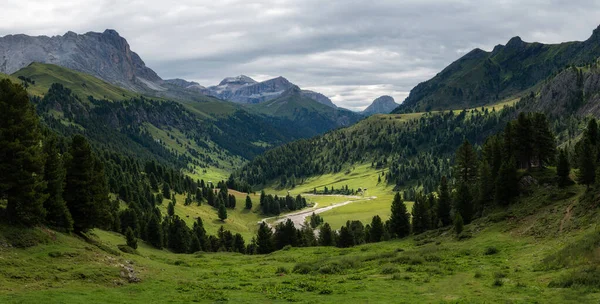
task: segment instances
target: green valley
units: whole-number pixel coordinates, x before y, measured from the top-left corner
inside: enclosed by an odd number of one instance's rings
[[[357,52],[340,35],[328,42],[350,48],[316,53],[297,61],[290,55],[279,58],[276,35],[270,50],[247,48],[269,56],[268,64],[246,53],[242,65],[235,53],[223,60],[214,54],[200,54],[211,69],[184,75],[210,82],[216,75],[204,75],[216,67],[224,73],[260,66],[254,74],[226,77],[217,85],[204,87],[194,80],[163,79],[146,65],[115,30],[58,36],[9,35],[0,38],[0,72],[0,98],[0,303],[290,303],[600,303],[600,124],[600,28],[586,41],[555,44],[527,43],[516,37],[489,52],[476,48],[417,86],[391,114],[378,114],[396,105],[391,94],[378,97],[381,103],[364,112],[349,111],[332,103],[341,99],[355,110],[365,105],[355,99],[366,91],[402,93],[398,84],[370,85],[368,79],[385,77],[400,82],[423,71],[406,64],[411,73],[383,68],[408,55],[372,47]],[[159,62],[181,69],[199,50],[183,44]],[[308,91],[269,71],[282,61],[294,61],[289,73],[303,82]],[[273,9],[256,19],[265,22],[290,12]],[[201,38],[208,47],[230,36],[214,34]],[[178,7],[165,13],[170,18],[184,10],[198,18],[196,9]],[[380,63],[381,75],[366,72],[369,59]],[[323,75],[323,84],[301,78],[304,72]],[[349,26],[347,35],[370,24],[351,18],[356,25]],[[350,90],[341,80],[345,77],[360,78]],[[307,45],[296,44],[292,53],[301,55]],[[296,38],[305,31],[280,28]],[[335,65],[338,75],[319,66]],[[237,32],[230,35],[244,42],[245,34]],[[327,89],[332,98],[312,90]]]

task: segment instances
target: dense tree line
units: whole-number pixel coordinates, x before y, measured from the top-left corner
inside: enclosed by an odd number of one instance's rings
[[[308,202],[299,193],[295,198],[289,195],[289,194],[284,197],[274,196],[270,194],[268,195],[262,190],[260,197],[259,205],[262,214],[269,215],[278,215],[284,212],[293,211],[301,209],[306,207]]]

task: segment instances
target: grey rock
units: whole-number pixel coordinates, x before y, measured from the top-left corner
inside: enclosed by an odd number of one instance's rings
[[[329,106],[333,108],[337,108],[337,107],[329,98],[324,95],[320,93],[308,90],[302,90],[301,93],[302,95],[314,100],[322,104]]]
[[[380,97],[379,97],[372,102],[372,104],[367,107],[362,113],[365,115],[384,114],[388,114],[392,111],[399,106],[395,101],[393,97],[385,95]]]

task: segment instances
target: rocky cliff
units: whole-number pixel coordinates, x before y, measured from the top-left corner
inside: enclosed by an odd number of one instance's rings
[[[107,30],[102,33],[90,32],[83,34],[77,34],[73,32],[68,32],[61,36],[46,37],[48,36],[9,35],[0,38],[0,72],[10,74],[34,62],[53,64],[90,74],[106,81],[134,91],[157,90],[165,90],[161,85],[162,80],[154,71],[147,67],[140,57],[132,51],[126,40],[113,30]]]

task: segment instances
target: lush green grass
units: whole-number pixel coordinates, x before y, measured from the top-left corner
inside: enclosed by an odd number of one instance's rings
[[[241,157],[232,155],[219,148],[214,142],[207,142],[208,148],[198,145],[192,140],[187,139],[186,135],[174,128],[167,130],[160,129],[146,122],[145,127],[154,139],[159,140],[168,147],[179,154],[186,155],[192,158],[196,157],[187,149],[195,150],[198,153],[203,153],[211,156],[211,158],[219,160],[219,167],[212,166],[205,168],[190,164],[191,170],[185,171],[189,176],[197,180],[203,179],[207,182],[212,181],[215,183],[222,180],[226,180],[235,166],[239,166],[243,161]]]
[[[177,203],[175,207],[175,214],[186,221],[191,228],[197,217],[202,219],[205,228],[209,234],[216,235],[219,228],[223,226],[226,230],[230,230],[234,233],[240,233],[246,241],[250,241],[256,234],[258,223],[264,217],[259,212],[259,204],[260,196],[251,194],[251,198],[253,202],[253,209],[249,210],[245,209],[245,202],[246,194],[234,191],[230,192],[236,196],[236,209],[228,209],[228,218],[223,222],[219,220],[217,213],[217,209],[205,203],[200,206],[194,203],[188,206],[184,205],[185,199],[185,195],[177,195],[176,198]],[[158,206],[162,213],[167,215],[167,207],[170,200],[164,200],[162,204]]]
[[[378,170],[371,168],[370,164],[363,164],[354,166],[347,171],[333,174],[326,174],[321,176],[309,178],[302,184],[290,190],[291,194],[312,192],[314,188],[321,190],[325,187],[337,189],[347,186],[350,189],[366,188],[368,190],[362,195],[363,199],[350,198],[342,196],[315,196],[310,198],[319,203],[318,207],[324,207],[333,204],[350,200],[357,201],[350,204],[338,207],[320,214],[324,220],[337,229],[348,220],[360,220],[365,224],[370,223],[373,216],[377,215],[381,216],[384,220],[389,217],[391,204],[394,197],[393,186],[385,184],[385,181],[378,183],[378,176],[386,170]],[[411,210],[412,202],[407,202],[408,209]],[[279,191],[269,187],[268,191]],[[323,206],[319,201],[324,201]],[[285,191],[279,190],[280,193]]]
[[[28,92],[34,95],[43,96],[48,90],[53,83],[60,83],[71,90],[82,99],[86,99],[89,95],[97,99],[120,100],[126,100],[139,95],[132,92],[113,85],[87,74],[79,72],[55,65],[38,63],[33,63],[11,75],[15,77],[22,76],[28,77],[35,81],[35,85],[29,85]]]
[[[401,240],[364,245],[348,249],[326,248],[294,248],[262,256],[248,256],[226,253],[204,253],[177,255],[164,250],[156,250],[141,242],[136,255],[117,252],[117,245],[126,243],[120,234],[97,230],[91,235],[102,243],[99,247],[73,237],[41,229],[25,230],[0,226],[0,303],[66,303],[99,302],[113,303],[186,302],[279,303],[294,301],[316,303],[331,303],[343,301],[367,303],[594,303],[600,301],[600,287],[577,283],[595,282],[595,274],[585,264],[593,262],[589,254],[598,248],[587,241],[597,230],[598,211],[590,211],[591,200],[578,200],[584,189],[573,185],[565,191],[540,187],[530,197],[522,199],[507,209],[494,211],[466,227],[466,237],[459,241],[450,230],[439,230]],[[562,267],[540,268],[539,264],[554,256],[571,260],[569,270]],[[6,247],[7,243],[14,242],[17,230],[20,238],[42,241],[39,245],[26,248]],[[120,275],[123,264],[133,267],[141,282],[130,283]],[[574,204],[570,228],[564,228],[565,209]],[[556,197],[561,193],[572,193]]]

